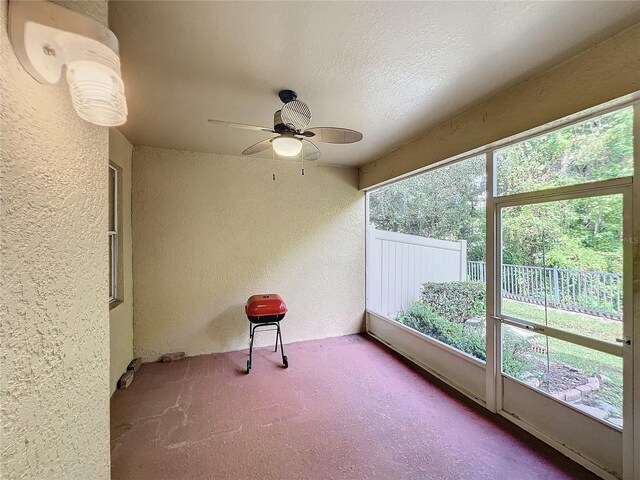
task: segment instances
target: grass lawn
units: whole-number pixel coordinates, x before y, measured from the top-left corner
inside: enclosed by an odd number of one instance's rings
[[[522,319],[531,321],[559,329],[605,341],[615,343],[615,339],[622,337],[623,332],[622,327],[622,321],[609,319],[578,313],[549,308],[547,310],[547,322],[545,322],[545,312],[544,307],[512,300],[503,299],[503,314]]]

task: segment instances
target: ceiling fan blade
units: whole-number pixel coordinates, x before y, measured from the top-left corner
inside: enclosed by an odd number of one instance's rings
[[[251,130],[264,131],[272,133],[275,133],[271,128],[252,125],[243,124],[232,122],[222,120],[208,119],[208,122],[213,124],[225,126],[235,128]]]
[[[242,152],[242,155],[252,155],[263,151],[271,147],[271,140],[273,139],[265,139],[249,147]]]
[[[313,138],[319,142],[337,144],[347,144],[359,142],[363,137],[362,133],[353,130],[334,127],[312,127],[306,131],[314,134]]]
[[[317,161],[320,157],[320,152],[317,146],[308,140],[304,139],[302,140],[303,146],[302,153],[297,156],[300,157],[303,155],[303,159],[306,161]]]

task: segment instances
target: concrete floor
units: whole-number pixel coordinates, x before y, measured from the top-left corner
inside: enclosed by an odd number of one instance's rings
[[[268,348],[255,350],[252,373],[244,374],[247,351],[192,357],[178,363],[142,365],[129,389],[116,391],[111,401],[112,479],[369,479],[509,479],[588,479],[597,477],[502,418],[488,412],[417,369],[367,336],[356,335],[284,345],[291,367],[282,369],[279,354]]]

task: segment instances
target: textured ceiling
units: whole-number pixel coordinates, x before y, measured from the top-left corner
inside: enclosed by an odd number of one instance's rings
[[[282,106],[276,92],[286,87],[297,91],[313,112],[312,126],[335,126],[357,129],[365,135],[361,143],[350,145],[319,144],[324,164],[358,165],[376,158],[478,102],[640,21],[640,2],[202,2],[110,1],[109,25],[119,38],[123,73],[129,109],[129,120],[121,129],[133,144],[237,155],[248,146],[269,136],[262,132],[231,129],[207,123],[208,117],[272,127],[274,112]]]

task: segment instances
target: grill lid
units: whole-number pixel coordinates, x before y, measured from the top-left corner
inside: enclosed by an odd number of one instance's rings
[[[262,294],[258,295],[254,295],[249,298],[245,306],[245,311],[248,316],[270,316],[283,314],[287,312],[286,304],[280,296],[276,294]]]

